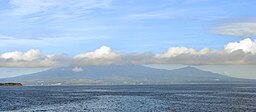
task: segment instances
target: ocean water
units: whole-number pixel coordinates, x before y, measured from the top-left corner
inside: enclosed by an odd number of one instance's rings
[[[170,111],[179,112],[186,112],[193,111],[197,112],[201,111],[220,112],[256,112],[256,84],[179,84],[177,85],[135,85],[127,86],[123,85],[115,86],[57,86],[34,86],[12,87],[0,87],[0,111],[27,112],[92,112],[162,112],[172,112]]]

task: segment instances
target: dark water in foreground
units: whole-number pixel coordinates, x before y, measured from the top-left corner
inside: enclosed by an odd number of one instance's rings
[[[229,111],[231,112],[256,111],[256,84],[233,84],[229,85],[221,84],[204,84],[200,85],[192,84],[186,84],[184,85],[139,86],[62,86],[42,87],[38,86],[32,87],[27,86],[21,87],[0,87],[0,111],[34,111],[38,112],[45,111],[54,111],[64,112],[68,111],[83,112],[91,111],[96,112],[104,111],[111,112],[118,112],[122,111],[127,112],[131,112],[168,111],[197,111]]]

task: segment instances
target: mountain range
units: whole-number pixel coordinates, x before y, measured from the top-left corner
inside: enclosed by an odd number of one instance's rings
[[[190,66],[182,68],[172,70],[158,69],[145,66],[141,65],[96,65],[92,66],[77,67],[73,66],[54,68],[44,71],[36,73],[23,75],[15,77],[10,78],[0,79],[0,82],[17,82],[21,83],[25,85],[73,85],[94,84],[165,84],[188,83],[255,83],[256,80],[250,79],[245,79],[232,77],[224,75],[201,70]]]

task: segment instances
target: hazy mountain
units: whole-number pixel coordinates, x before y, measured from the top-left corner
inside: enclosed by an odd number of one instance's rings
[[[24,84],[31,85],[58,85],[62,84],[66,85],[73,84],[160,84],[183,83],[251,83],[256,82],[255,80],[235,78],[215,73],[200,70],[196,68],[191,67],[187,67],[173,70],[169,70],[157,69],[143,66],[139,65],[100,65],[96,66],[74,67],[69,67],[55,68],[48,70],[32,74],[24,75],[11,78],[1,79],[0,81],[5,82],[20,82]]]

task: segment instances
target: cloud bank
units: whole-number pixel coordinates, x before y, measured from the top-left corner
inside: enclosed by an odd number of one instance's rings
[[[87,52],[75,55],[74,57],[70,57],[66,55],[59,54],[51,55],[43,55],[40,51],[36,49],[32,49],[26,52],[15,51],[13,52],[8,52],[0,54],[0,67],[46,67],[67,66],[71,65],[78,66],[94,65],[107,64],[196,64],[194,65],[201,64],[207,65],[216,64],[231,64],[231,65],[235,64],[239,65],[246,64],[256,64],[256,41],[249,38],[236,42],[231,42],[225,45],[222,50],[213,50],[206,48],[198,50],[192,48],[182,47],[172,47],[163,52],[158,54],[154,54],[149,52],[141,53],[126,53],[116,52],[109,47],[103,46],[99,48],[94,51]],[[74,71],[80,71],[80,68],[75,68]]]
[[[235,23],[230,23],[219,26],[213,29],[213,32],[217,34],[232,36],[242,37],[246,38],[251,37],[255,37],[256,35],[256,22],[233,22]]]
[[[46,67],[55,66],[57,62],[56,62],[52,59],[46,56],[42,55],[38,49],[32,49],[26,52],[22,52],[18,51],[8,52],[1,54],[0,55],[0,67]]]

